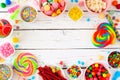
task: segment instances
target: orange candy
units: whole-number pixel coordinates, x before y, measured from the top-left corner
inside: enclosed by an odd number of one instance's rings
[[[113,6],[116,6],[118,3],[118,1],[116,0],[114,0],[112,3]]]

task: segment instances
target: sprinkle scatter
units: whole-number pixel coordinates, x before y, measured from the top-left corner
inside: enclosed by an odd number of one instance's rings
[[[31,22],[36,18],[37,12],[34,8],[30,6],[26,6],[26,7],[22,9],[21,14],[21,18],[26,22]]]
[[[78,79],[76,78],[80,77],[81,73],[81,69],[80,66],[74,65],[73,65],[67,69],[68,76],[73,79]]]
[[[108,62],[111,67],[116,68],[120,68],[120,52],[116,51],[114,51],[110,53],[108,57]]]
[[[14,63],[14,64],[13,68],[16,73],[20,76],[26,77],[29,76],[33,75],[36,71],[38,67],[38,63],[37,59],[33,54],[29,53],[21,53],[15,58]]]
[[[15,51],[13,45],[12,47],[11,43],[7,42],[3,44],[0,46],[0,53],[4,58],[8,58],[9,57],[13,54],[14,54]]]
[[[61,14],[65,9],[66,5],[66,1],[64,0],[41,0],[40,3],[40,8],[41,10],[45,15],[55,17]]]
[[[39,72],[38,74],[42,77],[43,80],[67,80],[64,76],[60,68],[56,66],[49,66],[45,65],[44,67],[40,67],[38,68]]]
[[[12,76],[12,70],[11,69],[8,65],[4,64],[0,64],[0,80],[9,80]]]
[[[110,80],[110,73],[109,72],[102,64],[98,63],[95,63],[91,65],[86,69],[85,76],[85,80]]]
[[[1,19],[0,22],[0,38],[4,38],[10,35],[10,34],[12,30],[12,26],[7,20],[3,19]]]

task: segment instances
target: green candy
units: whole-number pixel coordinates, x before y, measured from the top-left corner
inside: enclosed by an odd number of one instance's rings
[[[1,3],[1,7],[4,8],[6,7],[6,4],[5,3]]]
[[[52,3],[54,1],[52,0],[48,0],[49,3]]]
[[[92,66],[91,67],[90,65],[89,70],[92,70]]]
[[[92,74],[89,74],[89,78],[92,78]]]

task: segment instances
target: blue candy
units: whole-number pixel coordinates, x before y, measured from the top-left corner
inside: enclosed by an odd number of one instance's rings
[[[6,5],[11,5],[12,2],[9,0],[7,0],[5,1]]]
[[[113,80],[118,80],[116,79],[120,78],[120,71],[116,71],[113,76],[112,79]]]

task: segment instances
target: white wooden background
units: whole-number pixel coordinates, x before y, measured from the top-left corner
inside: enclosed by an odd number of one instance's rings
[[[39,12],[35,21],[31,23],[27,23],[22,21],[18,24],[17,24],[9,18],[11,14],[7,12],[7,9],[17,4],[17,0],[15,1],[12,0],[14,3],[10,6],[4,9],[0,8],[0,18],[7,19],[11,22],[14,28],[13,34],[8,38],[0,41],[2,45],[3,41],[11,41],[11,37],[17,34],[19,35],[20,42],[19,43],[19,48],[16,49],[16,54],[12,57],[15,58],[17,54],[24,51],[27,52],[31,52],[31,53],[36,55],[38,58],[40,62],[44,62],[45,64],[54,65],[59,65],[57,64],[61,61],[63,61],[69,66],[73,64],[77,64],[78,59],[79,60],[85,62],[85,65],[79,65],[82,67],[86,67],[90,65],[91,63],[96,62],[102,62],[106,65],[105,66],[109,67],[108,63],[107,62],[107,58],[110,52],[115,51],[115,50],[120,51],[120,42],[116,41],[115,44],[108,46],[105,48],[101,49],[94,46],[91,41],[92,35],[95,31],[97,27],[98,24],[102,22],[107,21],[106,19],[102,19],[98,18],[98,15],[95,15],[89,12],[83,7],[80,8],[83,9],[84,14],[82,18],[79,21],[75,22],[71,20],[68,16],[68,10],[73,6],[79,4],[73,3],[69,3],[71,2],[67,1],[67,6],[65,12],[61,15],[57,17],[53,18],[48,17],[43,14],[40,12]],[[33,7],[38,11],[39,11],[39,8],[38,6],[32,4],[33,2],[33,0],[28,0],[23,4],[21,4],[21,10],[25,5],[29,5]],[[120,11],[115,9],[114,7],[110,7],[110,10],[114,10],[116,16],[119,17],[120,15],[119,13]],[[10,62],[14,60],[13,58],[11,61],[11,58],[6,61],[6,62],[12,66],[13,63]],[[22,78],[18,79],[18,76],[14,76],[13,79],[14,80],[23,80]],[[104,58],[103,60],[99,60],[99,56],[103,56]],[[87,22],[86,19],[89,18],[91,19],[90,22]],[[84,80],[84,73],[81,78],[81,80]],[[20,27],[20,29],[16,29],[16,25]],[[120,30],[120,26],[117,26],[118,30]],[[111,69],[110,70],[111,73],[115,70]],[[37,80],[39,80],[38,74],[36,79]],[[5,0],[0,0],[0,2],[4,1]],[[18,15],[18,19],[22,19],[19,17]],[[85,71],[85,69],[82,70]]]

